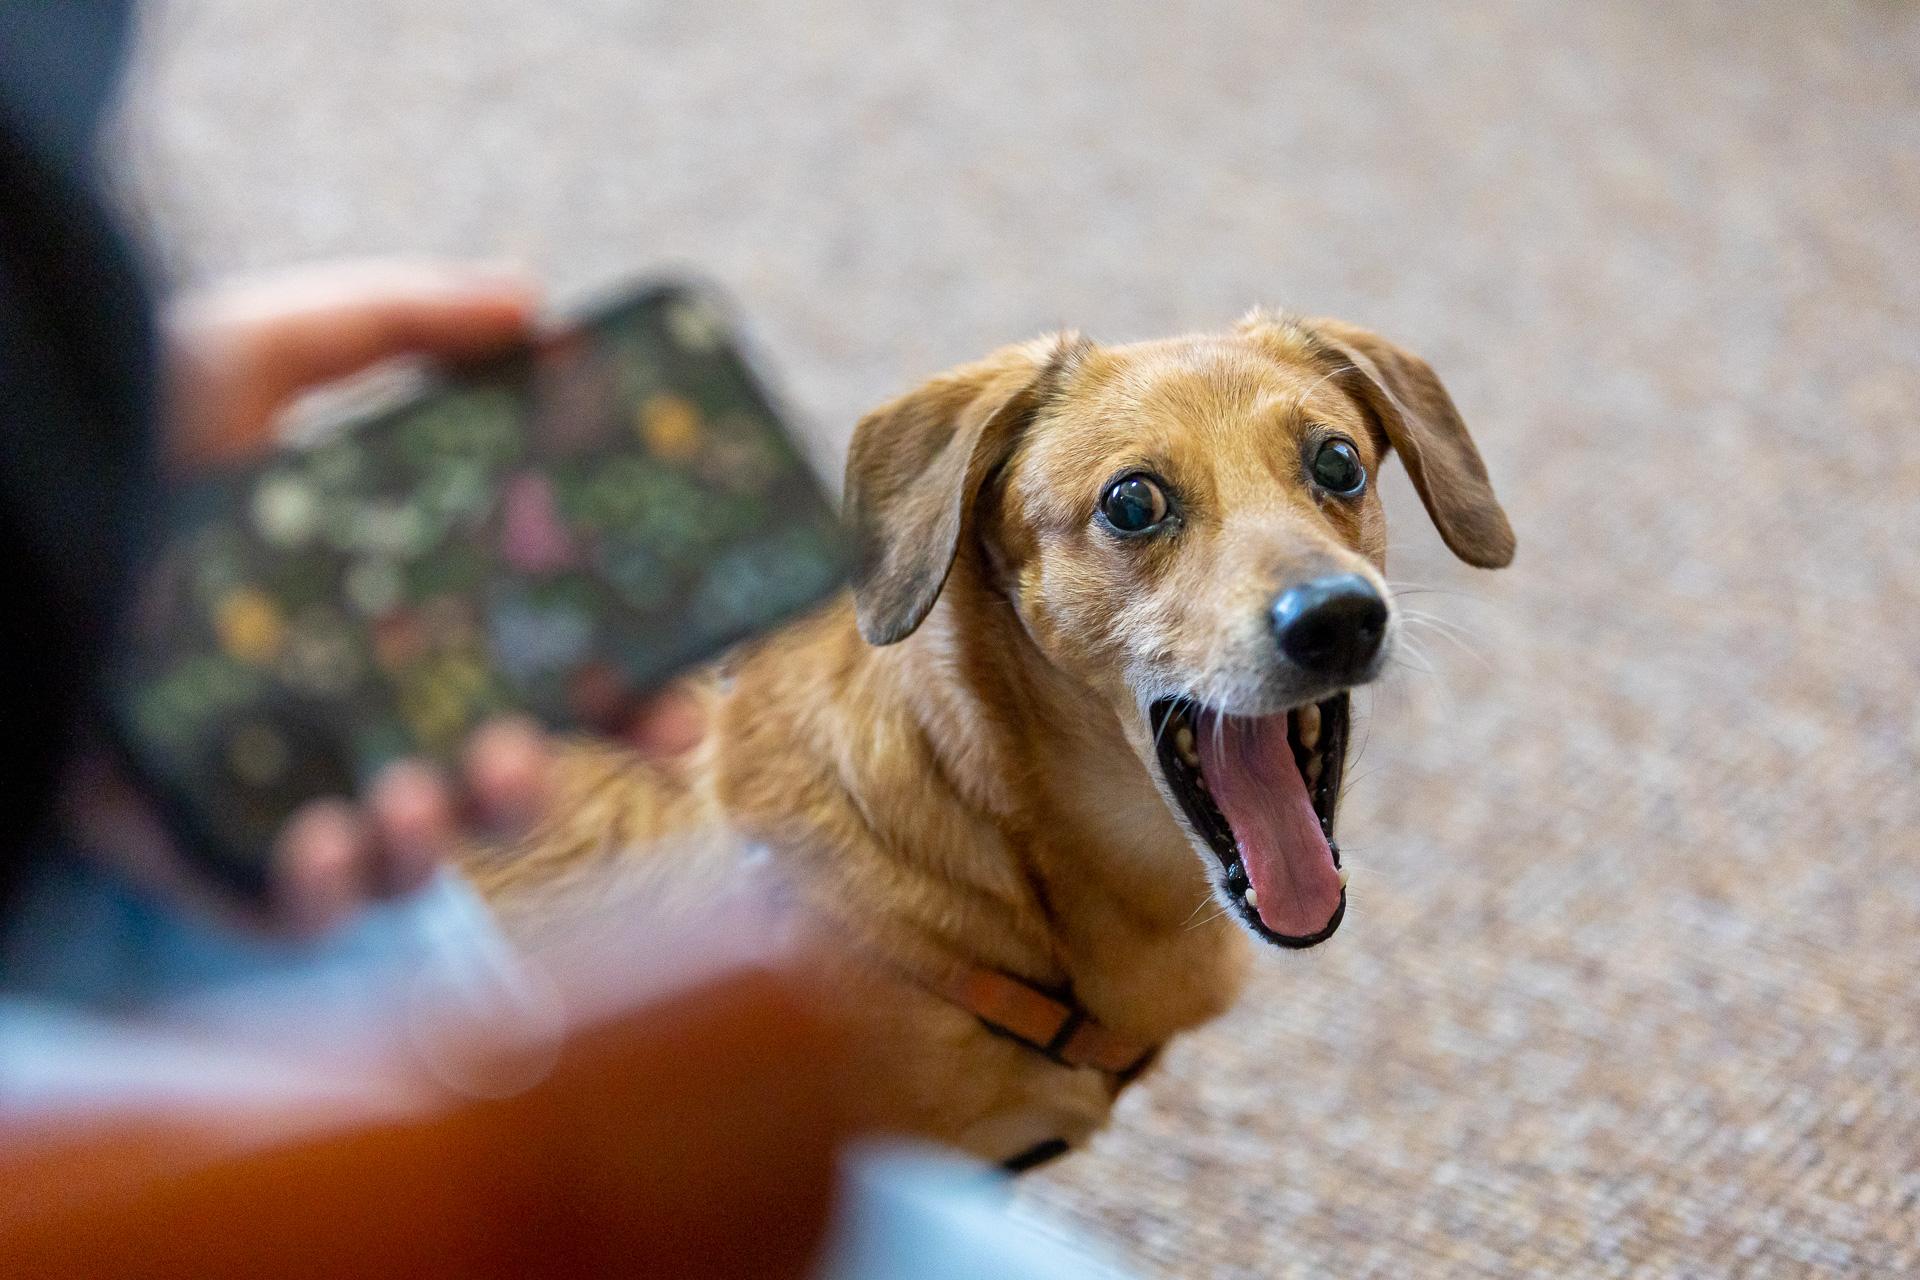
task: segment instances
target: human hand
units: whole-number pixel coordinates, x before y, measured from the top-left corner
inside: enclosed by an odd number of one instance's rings
[[[539,293],[528,280],[507,269],[417,261],[359,261],[305,266],[227,283],[184,297],[164,317],[168,389],[165,454],[181,470],[244,459],[273,448],[276,421],[297,396],[399,358],[458,360],[489,355],[529,336],[535,322]]]
[[[293,936],[316,936],[345,921],[368,903],[413,893],[467,841],[514,839],[536,821],[547,805],[555,743],[531,721],[511,717],[478,729],[455,771],[418,759],[390,764],[359,796],[310,801],[289,819],[270,850],[264,893],[258,900],[239,900],[213,879],[178,843],[146,798],[105,750],[84,754],[71,767],[61,791],[61,821],[85,855],[111,866],[149,894],[246,928]]]
[[[500,270],[420,262],[362,262],[310,266],[225,285],[182,300],[168,315],[169,406],[164,453],[176,471],[243,460],[273,448],[277,420],[298,395],[405,356],[452,361],[480,357],[526,338],[534,326],[538,294],[526,280]],[[65,819],[86,848],[155,892],[255,925],[302,935],[325,931],[371,900],[412,893],[467,840],[512,840],[544,811],[554,744],[532,722],[508,719],[480,729],[455,771],[414,759],[391,765],[360,797],[314,801],[292,816],[274,846],[264,902],[237,905],[208,883],[109,758],[99,754],[77,763],[64,790]],[[641,718],[632,737],[635,746],[661,754],[683,748],[701,735],[698,711],[689,701],[665,702]]]

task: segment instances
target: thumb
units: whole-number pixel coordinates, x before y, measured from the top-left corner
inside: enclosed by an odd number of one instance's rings
[[[175,365],[176,456],[189,461],[225,460],[266,446],[274,417],[299,393],[397,357],[472,358],[499,350],[526,336],[535,321],[538,291],[526,277],[510,271],[440,263],[388,261],[301,268],[225,286],[183,301],[169,318]]]

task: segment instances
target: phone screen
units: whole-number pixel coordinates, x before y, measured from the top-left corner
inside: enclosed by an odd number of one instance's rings
[[[529,712],[552,728],[613,729],[644,694],[684,667],[813,606],[845,580],[851,552],[832,505],[730,335],[721,306],[703,290],[663,285],[606,308],[527,350],[438,380],[430,389],[245,471],[214,476],[178,494],[113,680],[109,718],[136,776],[151,790],[187,847],[241,890],[260,889],[273,837],[298,805],[321,796],[349,796],[386,763],[409,754],[451,760],[478,722],[505,711]]]

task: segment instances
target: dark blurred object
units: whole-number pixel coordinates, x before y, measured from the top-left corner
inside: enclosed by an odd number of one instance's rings
[[[143,790],[159,803],[185,855],[239,895],[260,900],[273,886],[279,835],[302,805],[348,794],[405,756],[456,764],[479,725],[505,713],[527,713],[552,730],[624,733],[648,695],[678,671],[814,606],[843,583],[852,555],[834,508],[740,344],[721,299],[707,287],[666,281],[623,288],[553,331],[464,363],[439,362],[431,378],[307,424],[312,435],[291,447],[222,461],[168,486],[168,505],[106,692],[111,732]]]
[[[26,847],[43,837],[52,788],[122,601],[131,561],[151,506],[152,469],[148,417],[155,393],[154,339],[149,302],[133,258],[101,199],[95,163],[96,134],[124,52],[129,12],[120,0],[68,0],[59,4],[0,2],[0,541],[15,572],[8,603],[0,722],[8,726],[4,798],[0,803],[0,894],[8,885]]]
[[[832,1208],[837,1153],[850,1122],[834,1100],[851,1096],[838,1032],[797,979],[752,967],[717,976],[574,1039],[545,1083],[514,1099],[469,1105],[417,1123],[366,1128],[180,1173],[181,1165],[205,1161],[208,1135],[157,1123],[121,1124],[0,1155],[0,1251],[9,1273],[53,1280],[123,1275],[196,1277],[582,1277],[586,1276],[771,1277],[808,1275]]]

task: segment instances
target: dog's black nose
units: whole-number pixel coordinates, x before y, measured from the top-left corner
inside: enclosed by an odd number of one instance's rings
[[[1388,623],[1388,606],[1377,590],[1360,574],[1348,573],[1323,577],[1289,588],[1276,599],[1270,613],[1277,644],[1288,659],[1312,674],[1329,677],[1356,675],[1366,669],[1379,651]]]

